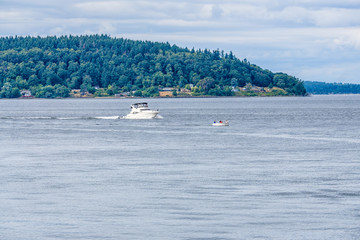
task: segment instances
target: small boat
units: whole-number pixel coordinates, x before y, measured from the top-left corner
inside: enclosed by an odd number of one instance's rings
[[[158,110],[152,110],[148,108],[148,104],[145,102],[141,102],[143,103],[136,103],[131,105],[131,112],[123,118],[130,119],[151,119],[156,118],[160,111]]]
[[[218,122],[214,121],[215,122],[211,125],[216,126],[229,126],[229,122],[227,119],[225,122],[221,121]]]

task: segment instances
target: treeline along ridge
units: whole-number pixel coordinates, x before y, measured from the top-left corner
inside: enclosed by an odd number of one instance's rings
[[[91,36],[31,37],[0,37],[0,98],[20,97],[20,90],[29,89],[34,96],[47,98],[58,97],[68,97],[71,90],[76,89],[98,95],[111,95],[124,92],[139,96],[157,96],[160,89],[167,87],[177,89],[186,88],[195,95],[205,95],[228,96],[236,94],[236,90],[251,86],[268,89],[272,94],[293,95],[305,95],[306,91],[301,80],[283,73],[274,73],[249,63],[246,59],[240,60],[232,54],[217,50],[199,50],[182,48],[172,44],[147,41],[137,41],[121,38],[115,38],[105,35],[89,35]]]
[[[360,84],[339,83],[330,83],[311,81],[304,81],[304,86],[309,94],[360,94]]]

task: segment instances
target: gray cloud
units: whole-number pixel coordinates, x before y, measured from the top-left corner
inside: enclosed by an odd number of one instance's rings
[[[273,0],[225,0],[221,1],[213,0],[184,1],[158,0],[149,1],[139,0],[110,0],[106,1],[84,0],[68,0],[56,1],[34,0],[30,1],[20,0],[0,0],[1,5],[0,14],[0,27],[2,36],[15,35],[29,35],[36,36],[105,33],[114,36],[145,40],[166,41],[185,47],[206,48],[214,49],[218,48],[233,52],[240,58],[245,58],[265,68],[275,71],[281,71],[290,73],[304,80],[314,80],[334,82],[359,82],[357,75],[357,68],[360,62],[357,58],[360,50],[360,2],[356,0],[316,0],[312,1],[298,0],[287,1]]]

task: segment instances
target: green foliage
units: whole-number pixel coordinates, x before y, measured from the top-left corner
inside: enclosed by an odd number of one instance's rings
[[[34,37],[0,37],[0,88],[8,81],[12,88],[37,90],[35,96],[44,97],[64,97],[67,91],[60,93],[61,89],[57,87],[60,92],[56,93],[55,86],[59,85],[69,89],[79,89],[93,93],[97,96],[106,96],[115,94],[120,91],[133,91],[140,96],[156,96],[157,92],[153,92],[155,88],[168,87],[185,87],[189,89],[191,84],[197,88],[192,92],[196,95],[206,95],[227,96],[232,94],[230,86],[237,87],[242,87],[249,83],[255,86],[266,87],[271,86],[283,88],[289,95],[302,95],[307,94],[302,81],[296,78],[283,73],[272,73],[244,60],[237,59],[232,53],[226,54],[217,50],[190,50],[165,43],[145,41],[134,41],[122,38],[112,38],[106,35],[92,35],[88,36]],[[2,95],[6,97],[15,96],[7,93]],[[100,90],[95,91],[95,88],[104,88],[104,92]],[[39,85],[46,86],[39,89]]]
[[[136,97],[142,97],[143,95],[142,91],[140,90],[136,90],[138,91],[135,91],[133,95]]]
[[[223,89],[218,86],[214,87],[216,88],[213,88],[208,91],[208,95],[217,96],[231,96],[235,95],[230,86],[225,86]]]
[[[204,94],[208,94],[209,90],[214,88],[215,87],[216,81],[211,77],[205,77],[205,78],[200,80],[197,84],[197,86],[198,86],[200,90],[201,88]]]
[[[1,89],[0,94],[0,98],[16,98],[20,97],[20,90],[16,87],[14,87],[11,83],[7,82],[6,82]]]
[[[109,96],[107,93],[107,91],[101,88],[100,88],[96,90],[94,94],[95,97],[105,97]]]
[[[306,90],[303,84],[303,82],[296,78],[295,78],[283,73],[276,73],[274,76],[273,83],[274,81],[273,86],[281,88],[285,90],[290,95],[304,95],[306,94]]]
[[[119,92],[117,91],[119,91],[117,86],[115,84],[113,85],[109,85],[106,90],[107,95],[112,96],[117,93]]]
[[[62,85],[57,84],[56,86],[55,84],[55,97],[57,97],[64,98],[69,97],[70,91],[68,88]]]
[[[58,84],[57,84],[54,86],[49,85],[43,86],[44,85],[32,86],[30,89],[31,93],[36,97],[39,98],[64,98],[69,97],[70,90],[66,87],[62,85]]]
[[[143,92],[142,90],[142,95],[145,97],[154,97],[159,96],[159,89],[153,86],[151,87],[150,87],[146,89]],[[139,94],[138,92],[137,94]],[[141,96],[140,94],[139,96]]]
[[[359,94],[360,92],[360,84],[352,84],[334,83],[316,82],[312,82],[306,81],[305,83],[304,81],[304,86],[306,89],[308,93],[315,94]]]

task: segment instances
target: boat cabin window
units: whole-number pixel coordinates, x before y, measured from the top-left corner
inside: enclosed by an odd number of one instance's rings
[[[147,107],[148,107],[148,104],[146,103],[136,103],[131,106],[134,108],[144,107],[142,108]]]

